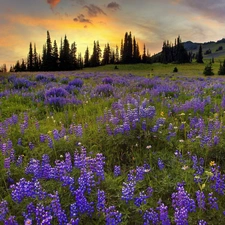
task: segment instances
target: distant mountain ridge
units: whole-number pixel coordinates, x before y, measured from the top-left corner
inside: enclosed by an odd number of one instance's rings
[[[203,54],[204,58],[220,58],[224,57],[225,59],[225,38],[223,38],[217,41],[212,41],[201,43],[194,42],[190,41],[183,42],[184,46],[185,49],[189,52],[197,53],[199,48],[200,43],[202,46]]]

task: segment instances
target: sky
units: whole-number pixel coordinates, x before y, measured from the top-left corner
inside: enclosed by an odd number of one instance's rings
[[[179,34],[182,41],[205,42],[212,41],[216,41],[225,37],[225,0],[206,0],[202,1],[194,0],[118,0],[114,1],[106,0],[9,0],[1,0],[0,11],[0,66],[6,62],[8,68],[19,60],[27,58],[30,42],[35,43],[38,53],[42,54],[43,45],[45,44],[47,31],[49,30],[52,42],[56,40],[59,48],[61,39],[66,35],[70,43],[76,42],[77,46],[77,51],[84,56],[85,49],[88,47],[91,54],[93,47],[93,42],[98,40],[102,49],[108,42],[113,50],[117,44],[120,49],[121,40],[124,36],[125,32],[131,32],[138,42],[142,54],[144,43],[151,54],[161,51],[163,41],[168,40],[172,42]]]

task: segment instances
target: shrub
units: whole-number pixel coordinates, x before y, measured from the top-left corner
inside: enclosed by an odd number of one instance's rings
[[[212,67],[211,63],[210,63],[206,65],[204,70],[203,73],[205,76],[210,76],[214,75],[212,68]]]
[[[173,70],[173,72],[178,72],[178,70],[176,66]]]

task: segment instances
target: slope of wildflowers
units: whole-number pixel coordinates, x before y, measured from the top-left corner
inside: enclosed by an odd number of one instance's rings
[[[18,74],[0,77],[0,167],[1,171],[0,182],[0,224],[7,224],[144,224],[181,225],[190,224],[223,224],[225,217],[225,177],[224,172],[225,116],[225,80],[221,78],[185,77],[157,77],[148,78],[127,74],[121,75],[109,73],[86,73],[60,72],[52,74],[48,73],[38,74]]]

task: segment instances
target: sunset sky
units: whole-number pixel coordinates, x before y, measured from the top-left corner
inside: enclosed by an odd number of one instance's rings
[[[93,41],[97,39],[102,47],[108,42],[113,49],[117,45],[120,47],[121,40],[124,36],[125,32],[132,32],[139,44],[141,52],[144,42],[152,55],[160,51],[164,40],[168,40],[172,41],[180,34],[182,41],[190,40],[194,42],[200,42],[215,41],[225,37],[225,0],[206,0],[202,1],[194,0],[115,0],[117,1],[96,0],[13,0],[1,1],[0,12],[0,66],[5,62],[8,68],[16,63],[17,60],[26,59],[30,42],[36,43],[37,52],[41,54],[43,45],[46,40],[46,32],[49,30],[52,42],[56,40],[59,48],[61,38],[66,34],[70,43],[75,41],[77,45],[78,53],[81,52],[83,57],[87,45],[92,53]]]

